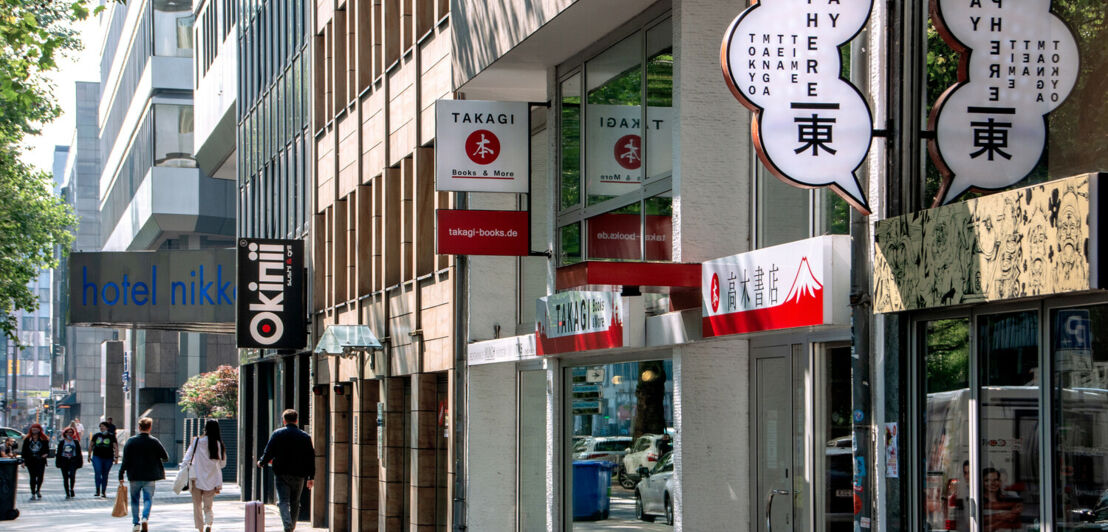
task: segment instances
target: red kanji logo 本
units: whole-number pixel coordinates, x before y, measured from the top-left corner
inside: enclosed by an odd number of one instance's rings
[[[638,135],[625,135],[616,142],[614,149],[614,155],[619,165],[628,170],[635,170],[640,168],[642,163],[641,152],[641,137]]]
[[[465,145],[466,154],[475,164],[486,165],[492,163],[497,159],[500,153],[500,142],[496,135],[487,130],[481,129],[475,131],[468,136]]]

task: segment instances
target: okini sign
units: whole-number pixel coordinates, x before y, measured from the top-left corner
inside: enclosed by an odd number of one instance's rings
[[[721,49],[721,61],[725,80],[737,99],[754,113],[751,126],[753,140],[759,158],[771,173],[787,183],[804,188],[829,186],[856,209],[866,214],[870,213],[868,202],[855,173],[867,156],[873,133],[871,112],[861,92],[842,75],[840,46],[850,41],[866,24],[873,0],[842,2],[835,0],[761,0],[742,12],[726,31]]]
[[[238,284],[240,296],[237,307],[237,347],[242,348],[299,349],[306,345],[306,310],[304,306],[304,242],[299,240],[239,239],[237,252]]]
[[[850,263],[850,236],[829,235],[789,243],[704,262],[702,266],[702,332],[705,337],[758,332],[797,327],[849,323],[848,295]]]
[[[567,291],[537,299],[536,328],[536,349],[538,356],[569,352],[624,347],[623,306],[620,293],[608,291]]]
[[[435,106],[436,150],[436,189],[442,191],[527,193],[529,189],[529,105],[525,102],[510,102],[459,100],[437,100]]]
[[[931,0],[932,18],[942,38],[961,55],[957,83],[949,88],[936,103],[929,120],[929,128],[935,132],[935,138],[929,142],[929,154],[946,179],[935,201],[936,205],[949,203],[970,190],[997,190],[1013,185],[1028,175],[1039,161],[1046,141],[1046,115],[1062,103],[1075,85],[1079,66],[1078,50],[1073,35],[1062,21],[1050,12],[1051,0]]]

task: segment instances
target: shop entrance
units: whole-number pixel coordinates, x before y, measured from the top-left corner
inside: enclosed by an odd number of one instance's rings
[[[797,343],[753,347],[751,361],[751,468],[753,484],[751,515],[756,518],[750,530],[778,532],[800,530],[812,530],[818,532],[845,532],[853,529],[851,480],[852,472],[851,421],[851,351],[846,344]]]
[[[790,475],[795,475],[793,464],[793,445],[794,439],[792,393],[793,386],[791,345],[782,345],[753,349],[752,400],[754,417],[753,462],[755,477],[755,500],[761,499],[765,504],[756,504],[759,528],[764,523],[764,530],[776,532],[793,530],[793,482]]]

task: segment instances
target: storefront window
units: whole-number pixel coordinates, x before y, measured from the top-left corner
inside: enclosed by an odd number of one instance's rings
[[[1108,522],[1108,343],[1108,304],[1087,307],[1055,310],[1051,314],[1051,355],[1054,366],[1054,433],[1055,437],[1054,502],[1057,530],[1065,531],[1088,530],[1096,523]]]
[[[922,327],[924,415],[922,422],[922,474],[924,501],[923,513],[928,528],[932,530],[968,530],[970,460],[970,381],[969,320],[960,318],[926,322]]]
[[[1039,412],[1038,314],[1035,310],[1013,313],[982,316],[978,322],[978,362],[980,369],[980,407],[981,521],[984,530],[1037,530],[1040,521]]]
[[[1108,65],[1108,53],[1103,45],[1108,36],[1108,17],[1100,0],[1056,0],[1049,3],[1050,12],[1062,20],[1076,40],[1080,63],[1075,86],[1061,105],[1047,115],[1046,143],[1038,163],[1028,176],[1013,188],[1108,168],[1108,145],[1102,140],[1108,136],[1108,99],[1104,95],[1104,72]],[[926,81],[927,85],[925,108],[928,114],[945,90],[957,82],[960,58],[941,37],[933,23],[929,21],[927,31]],[[927,201],[934,198],[938,191],[942,178],[935,164],[925,152]],[[1040,59],[1037,53],[1029,55],[1029,64],[1034,67],[1043,66],[1050,58]],[[1001,42],[1008,43],[1008,38],[1003,36]],[[1025,41],[1021,38],[1017,42],[1022,46]]]
[[[559,86],[559,154],[560,172],[559,226],[583,223],[577,240],[561,240],[559,246],[580,244],[581,255],[592,259],[615,260],[671,260],[672,213],[668,205],[670,178],[672,173],[673,77],[672,25],[669,18],[646,26],[584,62],[581,69],[564,79]],[[565,257],[571,254],[563,248],[559,255]]]
[[[566,370],[570,418],[567,432],[571,434],[572,463],[567,488],[573,515],[573,528],[581,530],[617,529],[622,530],[651,529],[645,522],[673,523],[673,488],[673,367],[668,359],[570,368]]]
[[[827,532],[848,532],[853,530],[853,505],[852,476],[853,472],[852,449],[851,388],[851,347],[834,347],[824,351],[824,383],[821,403],[825,444],[824,481],[822,529]]]

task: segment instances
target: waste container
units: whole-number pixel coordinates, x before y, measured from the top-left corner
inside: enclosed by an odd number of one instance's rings
[[[593,460],[573,461],[573,520],[578,521],[601,520],[607,519],[609,515],[611,490],[611,473],[612,463],[607,461]]]
[[[20,512],[15,508],[18,466],[22,462],[22,458],[0,458],[0,520],[9,520],[16,519]]]

